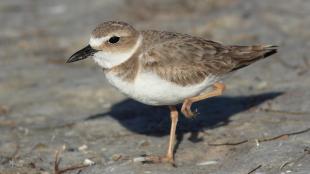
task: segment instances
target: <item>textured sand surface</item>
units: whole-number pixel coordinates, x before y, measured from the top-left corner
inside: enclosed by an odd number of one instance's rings
[[[0,7],[0,174],[30,173],[52,174],[54,169],[55,151],[66,146],[61,156],[60,168],[82,164],[86,158],[97,164],[81,170],[79,174],[121,174],[155,174],[160,173],[191,174],[246,174],[258,167],[253,173],[266,174],[292,173],[297,174],[310,174],[310,133],[306,132],[298,135],[283,136],[276,140],[257,143],[254,139],[262,139],[307,129],[310,125],[310,59],[309,55],[310,43],[310,0],[196,0],[192,1],[162,0],[139,1],[135,0],[92,0],[88,1],[76,0],[1,0]],[[65,60],[74,52],[88,42],[89,33],[97,24],[107,20],[125,20],[140,29],[157,29],[181,32],[203,37],[229,44],[248,44],[261,43],[276,44],[280,46],[279,54],[238,71],[225,81],[227,88],[223,96],[200,102],[194,105],[200,113],[195,119],[187,120],[182,116],[177,132],[178,142],[176,146],[176,168],[164,164],[156,165],[142,164],[132,160],[144,154],[164,154],[166,149],[170,122],[167,108],[146,106],[127,98],[110,86],[104,78],[101,70],[90,60],[72,64],[64,64]],[[248,139],[247,143],[231,146],[213,146],[209,143],[239,142]],[[75,169],[74,174],[80,171]]]

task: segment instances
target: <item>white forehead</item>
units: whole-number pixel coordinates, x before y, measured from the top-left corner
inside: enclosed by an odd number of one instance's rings
[[[92,47],[98,47],[103,43],[110,39],[111,36],[107,36],[98,38],[91,36],[90,40],[89,41],[89,45]]]

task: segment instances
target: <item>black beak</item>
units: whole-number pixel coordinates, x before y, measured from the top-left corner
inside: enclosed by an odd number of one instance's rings
[[[78,51],[71,56],[66,62],[67,63],[69,63],[85,59],[91,56],[98,51],[94,49],[89,45],[86,46],[86,47]]]

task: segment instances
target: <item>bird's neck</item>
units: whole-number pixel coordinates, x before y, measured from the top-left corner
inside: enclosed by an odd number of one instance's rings
[[[123,62],[117,65],[118,66],[114,66],[111,68],[104,68],[104,73],[106,74],[110,73],[116,76],[117,76],[125,81],[134,81],[141,67],[140,62],[141,57],[143,49],[142,46],[142,37],[140,38],[141,40],[137,42],[139,43],[139,45],[135,50],[131,56]]]

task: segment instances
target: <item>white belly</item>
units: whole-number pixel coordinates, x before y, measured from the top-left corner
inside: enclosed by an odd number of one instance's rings
[[[110,83],[122,92],[132,98],[140,102],[151,105],[172,105],[177,104],[183,102],[184,99],[195,96],[199,94],[218,80],[215,76],[209,76],[201,83],[189,86],[180,86],[176,84],[162,79],[154,73],[148,72],[143,73],[139,73],[136,78],[134,82],[128,82],[124,81],[111,73],[107,73],[106,77]]]

